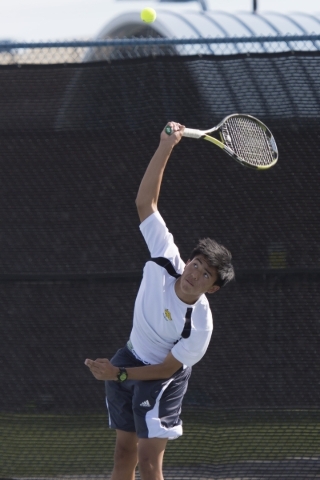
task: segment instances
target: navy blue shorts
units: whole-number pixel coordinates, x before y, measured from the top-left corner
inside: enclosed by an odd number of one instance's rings
[[[138,381],[129,379],[123,382],[106,381],[106,400],[109,416],[109,428],[130,432],[136,432],[139,438],[162,438],[175,439],[182,435],[182,423],[180,416],[183,398],[186,392],[191,372],[191,367],[185,367],[178,370],[171,378],[164,380]],[[131,367],[137,367],[145,365],[142,361],[138,360],[126,346],[117,351],[111,362],[114,366]]]

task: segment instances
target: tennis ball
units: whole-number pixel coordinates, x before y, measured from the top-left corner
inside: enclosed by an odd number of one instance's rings
[[[142,10],[140,16],[142,21],[143,21],[146,23],[153,23],[156,19],[156,11],[152,8],[146,8]]]

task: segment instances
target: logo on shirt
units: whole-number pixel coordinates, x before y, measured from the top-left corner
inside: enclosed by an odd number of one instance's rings
[[[172,317],[170,311],[167,309],[165,309],[164,312],[164,318],[168,321],[172,321]]]

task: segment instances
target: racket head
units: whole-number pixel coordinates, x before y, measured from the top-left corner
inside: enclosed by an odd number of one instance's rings
[[[275,165],[278,159],[278,149],[274,138],[271,132],[265,124],[258,119],[252,116],[244,114],[234,114],[226,117],[213,129],[206,131],[205,140],[211,140],[207,134],[214,131],[219,131],[224,151],[244,166],[259,170],[263,170],[268,169]]]

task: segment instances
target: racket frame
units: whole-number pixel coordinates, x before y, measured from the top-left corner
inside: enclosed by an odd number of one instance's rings
[[[242,165],[252,169],[259,170],[265,170],[270,168],[275,165],[278,159],[278,151],[275,140],[271,132],[265,124],[258,119],[250,115],[244,114],[233,114],[224,118],[219,124],[214,127],[210,129],[205,131],[196,129],[186,128],[183,133],[183,136],[196,139],[203,139],[215,144],[217,146],[224,150],[225,152],[235,160]],[[271,144],[274,154],[276,154],[273,161],[267,165],[253,165],[237,155],[232,149],[225,144],[223,140],[223,136],[221,132],[221,128],[226,121],[233,117],[241,117],[248,118],[255,122],[263,129]],[[209,134],[216,132],[221,133],[220,134],[221,141],[214,137]]]

